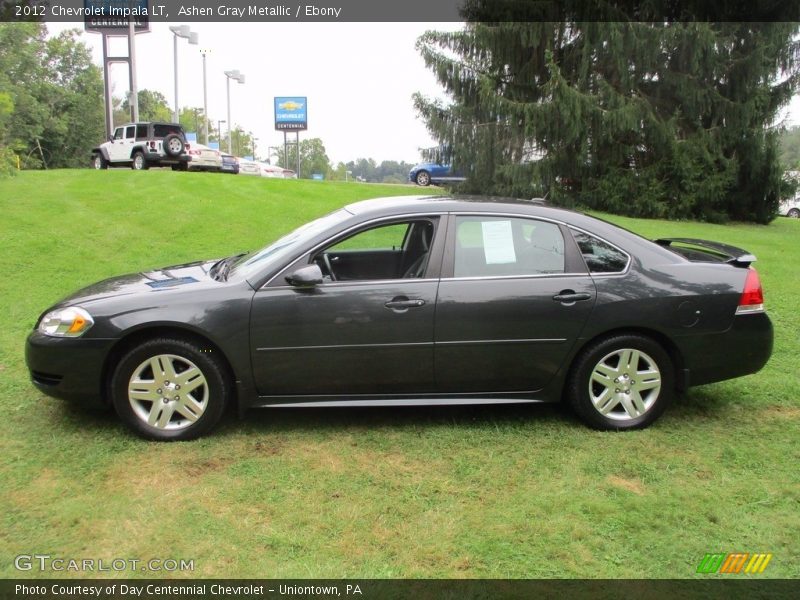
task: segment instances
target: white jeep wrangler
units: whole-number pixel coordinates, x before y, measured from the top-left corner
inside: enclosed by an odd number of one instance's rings
[[[171,166],[173,170],[186,171],[191,157],[186,151],[186,138],[182,127],[178,123],[142,122],[127,124],[117,127],[109,140],[92,150],[92,166],[96,169],[105,169],[109,167],[128,166],[135,170],[143,170],[153,166]]]

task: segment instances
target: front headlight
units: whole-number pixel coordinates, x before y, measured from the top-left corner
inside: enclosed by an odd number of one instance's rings
[[[82,335],[93,326],[94,321],[90,314],[84,309],[77,307],[69,307],[52,311],[44,315],[38,326],[38,331],[46,335],[58,337],[78,337]]]

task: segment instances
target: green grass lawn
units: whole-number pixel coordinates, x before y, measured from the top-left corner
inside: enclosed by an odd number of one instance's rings
[[[590,431],[557,406],[386,409],[252,410],[243,422],[230,415],[213,435],[195,442],[166,444],[143,441],[129,433],[112,414],[90,412],[43,396],[29,384],[23,356],[24,340],[40,312],[69,292],[103,277],[201,258],[212,258],[258,247],[311,218],[358,199],[419,192],[412,187],[264,179],[210,174],[82,170],[27,173],[0,182],[0,289],[2,320],[0,331],[0,577],[55,575],[17,572],[12,565],[15,555],[41,553],[59,557],[193,559],[199,577],[630,578],[691,578],[706,552],[769,552],[775,555],[762,577],[800,577],[800,275],[800,221],[779,219],[769,226],[712,225],[606,217],[644,235],[701,237],[730,243],[755,252],[777,338],[773,357],[762,373],[742,379],[693,389],[648,430],[621,434]],[[154,575],[128,571],[117,576]]]

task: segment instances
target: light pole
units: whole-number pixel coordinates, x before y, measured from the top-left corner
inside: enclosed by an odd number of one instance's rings
[[[190,44],[194,45],[198,44],[199,36],[197,32],[192,32],[188,25],[182,25],[178,26],[170,26],[170,30],[174,35],[174,81],[175,103],[173,114],[173,119],[176,124],[179,120],[178,89],[178,61],[177,54],[178,50],[177,43],[178,37],[187,38]]]
[[[226,123],[228,122],[225,120],[218,120],[218,144],[219,146],[218,150],[222,151],[221,141],[222,137],[222,135],[221,124]]]
[[[230,71],[225,71],[227,87],[227,108],[228,140],[228,152],[232,153],[231,119],[230,102],[230,80],[234,79],[242,85],[245,81],[245,76],[237,70],[232,70]]]
[[[208,119],[207,98],[206,62],[206,57],[211,51],[207,49],[201,49],[200,52],[203,59],[203,78],[204,120],[204,131],[205,145],[208,146],[208,133],[209,123]]]

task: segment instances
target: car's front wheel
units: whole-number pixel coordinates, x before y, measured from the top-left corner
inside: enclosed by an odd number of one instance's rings
[[[111,383],[112,400],[116,411],[125,422],[140,435],[151,439],[175,441],[193,439],[210,431],[221,418],[230,393],[230,387],[223,364],[211,348],[204,348],[192,342],[177,338],[159,338],[147,341],[131,349],[122,358],[113,373]]]
[[[423,170],[423,171],[418,172],[415,178],[416,183],[421,186],[429,186],[431,181],[429,172]]]
[[[145,157],[143,153],[138,151],[132,156],[132,170],[145,170],[149,168]]]
[[[108,168],[108,163],[102,155],[96,152],[92,157],[92,167],[97,170],[102,170]]]
[[[598,429],[611,430],[637,429],[647,427],[661,415],[672,398],[674,387],[673,365],[668,354],[655,340],[639,335],[616,335],[593,343],[581,353],[574,364],[566,388],[566,397],[579,417],[589,425]]]
[[[788,211],[787,216],[791,218],[800,218],[800,209],[796,208],[793,208]]]

